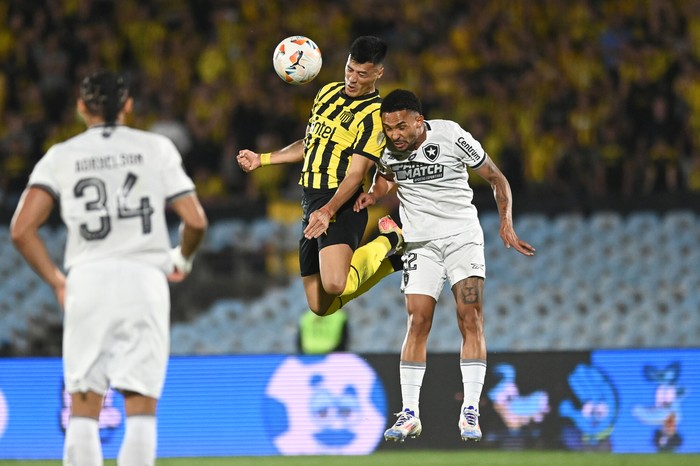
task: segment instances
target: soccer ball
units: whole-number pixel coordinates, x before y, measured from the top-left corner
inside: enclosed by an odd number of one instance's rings
[[[322,55],[320,50],[316,44],[310,39],[304,36],[297,35],[285,38],[276,46],[273,56],[273,65],[276,72],[285,82],[295,85],[305,84],[311,81],[317,76],[321,69],[322,65]]]

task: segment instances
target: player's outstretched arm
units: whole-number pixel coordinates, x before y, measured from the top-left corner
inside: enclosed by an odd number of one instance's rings
[[[237,161],[241,169],[246,172],[250,172],[262,166],[275,164],[294,163],[302,161],[304,150],[302,140],[298,140],[282,149],[271,153],[258,153],[245,149],[241,150],[237,156]]]
[[[38,232],[39,228],[49,217],[54,205],[53,197],[45,190],[35,187],[29,187],[23,193],[11,222],[11,237],[16,248],[36,273],[47,283],[52,287],[59,303],[63,308],[65,296],[65,275],[52,260]]]
[[[493,190],[500,218],[500,229],[499,234],[506,248],[514,248],[523,255],[529,256],[533,256],[535,252],[535,248],[526,242],[519,239],[513,227],[512,214],[512,195],[509,183],[503,174],[487,154],[485,162],[475,171],[482,177],[489,182]]]

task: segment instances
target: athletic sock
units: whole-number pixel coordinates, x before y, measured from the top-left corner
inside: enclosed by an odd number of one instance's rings
[[[382,236],[386,237],[389,241],[392,249],[396,248],[400,240],[400,238],[397,232],[393,231],[392,231],[388,233],[383,233],[379,235]]]
[[[351,266],[345,288],[341,296],[345,296],[350,295],[356,292],[362,284],[366,282],[379,268],[382,262],[386,257],[387,253],[392,249],[391,243],[385,235],[379,235],[375,239],[356,250],[353,254],[351,261]]]
[[[72,416],[69,419],[65,437],[63,460],[65,465],[69,466],[92,465],[101,465],[103,462],[102,446],[100,441],[98,420],[93,418]]]
[[[395,253],[387,257],[387,258],[390,262],[391,263],[394,270],[394,271],[398,271],[403,270],[403,257],[402,253]]]
[[[464,395],[463,407],[467,407],[471,406],[478,410],[480,398],[484,383],[486,371],[486,361],[481,359],[460,359],[460,367],[462,376]]]
[[[400,372],[400,381],[403,407],[402,405],[402,411],[407,409],[413,412],[416,417],[419,417],[419,399],[422,382],[426,369],[426,362],[413,362],[401,361],[399,366]]]
[[[400,269],[402,262],[395,259],[398,256],[400,260],[400,255],[391,255],[383,260],[381,262],[379,266],[374,273],[365,282],[360,285],[353,294],[337,296],[323,315],[326,316],[333,314],[339,309],[350,301],[367,292],[383,278]],[[354,272],[351,268],[351,273],[355,273]]]
[[[157,435],[157,425],[155,416],[151,415],[134,415],[127,416],[125,432],[117,460],[117,466],[124,466],[135,465],[144,466],[155,466]]]

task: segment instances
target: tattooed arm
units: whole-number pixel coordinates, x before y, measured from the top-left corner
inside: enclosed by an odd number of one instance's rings
[[[499,213],[500,221],[500,236],[506,248],[514,247],[518,251],[527,256],[533,256],[536,249],[526,242],[519,239],[513,227],[512,212],[512,195],[509,183],[503,174],[487,154],[485,161],[479,168],[475,169],[476,173],[489,182],[492,188]]]

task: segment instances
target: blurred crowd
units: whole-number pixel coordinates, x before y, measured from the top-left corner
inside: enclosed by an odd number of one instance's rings
[[[371,34],[383,37],[390,44],[385,76],[379,82],[381,94],[399,87],[414,90],[423,100],[427,117],[455,119],[480,140],[508,177],[515,192],[556,196],[581,203],[612,196],[624,197],[700,191],[700,1],[690,0],[471,0],[467,1],[297,0],[293,1],[223,0],[10,0],[0,2],[0,205],[12,211],[34,164],[50,145],[84,130],[74,105],[80,78],[103,66],[127,73],[137,103],[129,124],[169,135],[180,149],[205,205],[224,206],[235,200],[295,197],[298,167],[269,167],[244,177],[233,159],[240,148],[264,151],[280,148],[302,136],[314,93],[322,83],[342,79],[348,46],[357,35]],[[272,50],[281,39],[291,34],[308,34],[321,48],[325,63],[318,80],[303,86],[290,86],[278,78],[271,67]]]

